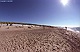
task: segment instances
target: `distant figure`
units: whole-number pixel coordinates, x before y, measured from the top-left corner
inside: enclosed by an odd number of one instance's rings
[[[8,22],[7,25],[5,26],[8,26]]]
[[[12,24],[9,25],[12,26]]]
[[[67,30],[67,27],[64,28]]]

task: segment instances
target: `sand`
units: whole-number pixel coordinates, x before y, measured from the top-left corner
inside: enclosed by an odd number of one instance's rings
[[[80,37],[77,36],[80,35],[80,34],[75,33],[70,31],[64,30],[66,29],[57,28],[53,27],[55,28],[47,28],[43,29],[41,28],[35,29],[31,29],[31,30],[27,28],[10,28],[8,29],[4,28],[4,30],[0,29],[0,52],[80,52]]]

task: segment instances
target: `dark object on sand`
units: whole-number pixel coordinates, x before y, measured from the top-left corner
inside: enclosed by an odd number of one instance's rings
[[[67,30],[67,27],[64,28]]]
[[[27,27],[30,28],[31,30],[31,27]]]

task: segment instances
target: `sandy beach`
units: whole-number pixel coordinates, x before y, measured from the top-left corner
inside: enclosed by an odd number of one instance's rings
[[[8,27],[3,28],[2,26],[0,29],[0,52],[80,52],[80,37],[77,36],[80,35],[80,34],[77,34],[73,32],[65,30],[66,29],[56,28],[58,27],[50,28],[45,28],[45,29],[37,27],[39,28],[35,29],[37,28],[28,28],[24,27],[26,28],[21,28],[9,27],[9,30]]]

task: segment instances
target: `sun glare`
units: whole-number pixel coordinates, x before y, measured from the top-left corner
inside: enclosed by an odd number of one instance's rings
[[[69,0],[61,0],[61,2],[64,6],[68,4]]]

